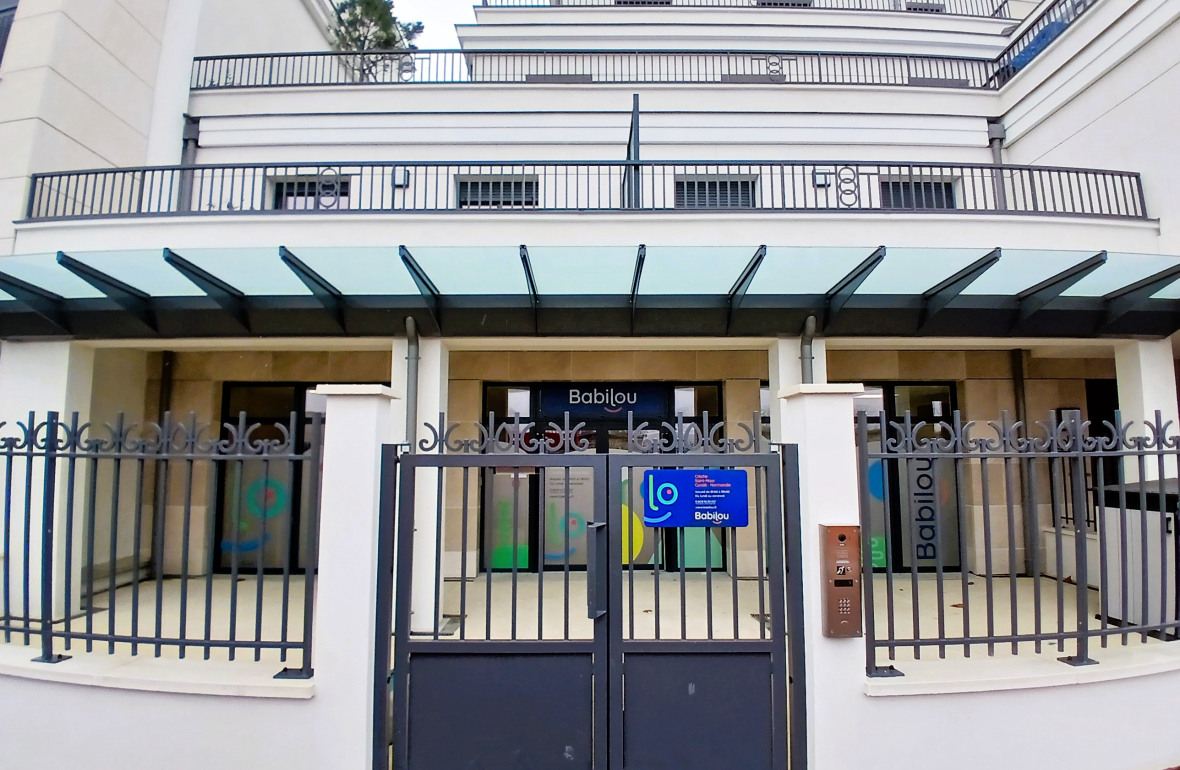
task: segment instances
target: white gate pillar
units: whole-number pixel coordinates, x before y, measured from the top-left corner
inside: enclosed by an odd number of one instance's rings
[[[1116,371],[1119,406],[1123,421],[1134,423],[1130,435],[1141,436],[1147,432],[1144,423],[1154,423],[1156,409],[1160,411],[1163,423],[1172,422],[1171,434],[1180,433],[1180,410],[1178,406],[1176,373],[1171,340],[1163,339],[1150,341],[1132,340],[1117,344],[1115,348]],[[1169,455],[1165,459],[1165,473],[1167,477],[1175,477],[1177,471],[1175,458]],[[1153,460],[1146,465],[1146,480],[1157,479],[1159,469]],[[1137,462],[1125,462],[1125,469],[1128,479],[1138,479]]]
[[[859,525],[858,478],[854,425],[854,397],[863,392],[862,385],[800,385],[785,390],[778,402],[783,441],[799,446],[801,540],[803,597],[788,596],[787,601],[803,601],[804,638],[789,638],[788,645],[803,645],[806,654],[807,716],[807,735],[810,757],[809,770],[847,770],[847,742],[859,734],[857,724],[850,724],[849,717],[859,712],[854,703],[864,695],[865,663],[863,639],[830,639],[823,636],[820,525]]]
[[[0,423],[7,423],[0,435],[13,438],[22,435],[17,423],[28,423],[30,411],[38,423],[45,422],[49,411],[58,411],[60,421],[68,425],[72,413],[76,411],[82,423],[90,419],[96,351],[92,348],[68,341],[40,342],[0,342]],[[22,509],[27,493],[33,515],[29,535],[30,544],[28,564],[30,617],[41,618],[42,524],[41,512],[44,505],[44,461],[38,458],[33,464],[30,489],[26,490],[23,461],[16,460],[11,480],[0,478],[0,484],[9,484],[14,510]],[[65,572],[65,531],[68,488],[64,472],[59,464],[54,496],[54,528],[58,534],[53,543],[52,617],[59,619],[66,614],[65,599],[66,580],[71,580],[74,611],[81,601],[81,569],[76,569],[68,577]],[[25,532],[22,517],[13,515],[11,525],[12,554],[0,553],[0,569],[8,570],[10,599],[15,612],[23,612],[24,597],[22,583]],[[74,537],[73,564],[81,564],[83,537]],[[86,484],[76,484],[75,490],[79,497]]]
[[[316,587],[313,660],[317,698],[327,721],[317,727],[324,738],[318,765],[343,770],[371,770],[373,735],[373,697],[375,676],[386,677],[390,661],[375,661],[374,647],[378,546],[393,547],[378,542],[381,472],[381,445],[391,442],[391,389],[376,385],[323,385],[314,392],[326,397],[319,545],[319,575]]]

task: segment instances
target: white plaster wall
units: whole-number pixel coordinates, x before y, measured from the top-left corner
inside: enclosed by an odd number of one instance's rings
[[[575,8],[486,8],[476,7],[477,24],[456,26],[463,49],[593,48],[656,48],[732,50],[776,50],[904,52],[954,56],[993,57],[1005,44],[1003,33],[1014,21],[960,16],[889,12],[848,12],[835,10],[682,7],[636,8],[579,7]]]
[[[1008,118],[1014,126],[1007,152],[1012,162],[1060,165],[1089,165],[1136,170],[1142,172],[1150,216],[1161,219],[1161,247],[1165,252],[1180,249],[1180,198],[1175,195],[1176,181],[1180,176],[1180,135],[1169,128],[1180,122],[1180,54],[1180,4],[1169,2],[1140,24],[1148,40],[1128,53],[1125,59],[1107,61],[1104,69],[1096,67],[1085,87],[1073,94],[1062,104],[1049,103],[1050,95],[1037,94],[1011,111]],[[1073,82],[1059,88],[1078,87]]]
[[[290,51],[317,51],[330,49],[327,27],[329,16],[325,0],[204,0],[198,35],[196,55],[210,55]]]
[[[320,770],[333,766],[331,753],[319,745],[331,739],[319,729],[324,716],[316,701],[245,698],[144,692],[0,677],[5,697],[0,698],[0,737],[6,767],[87,768],[91,770],[156,770],[164,766],[178,770],[205,770],[232,767],[283,770]]]
[[[10,221],[23,213],[27,177],[31,172],[110,165],[132,165],[142,162],[150,119],[154,82],[167,0],[140,0],[131,4],[110,0],[27,0],[19,5],[0,73],[0,146],[5,147],[0,167],[0,254],[10,252],[12,233]]]
[[[1006,248],[1092,250],[1098,242],[1111,251],[1158,252],[1158,229],[1153,223],[1058,218],[928,215],[703,214],[683,214],[493,214],[351,215],[188,217],[22,226],[17,245],[21,253],[66,250],[160,249],[165,243],[183,255],[184,247],[311,246],[387,245],[396,260],[396,245],[487,245],[491,244],[600,245],[684,245],[749,244],[868,247],[870,251],[879,244],[979,248],[994,246],[998,238]]]

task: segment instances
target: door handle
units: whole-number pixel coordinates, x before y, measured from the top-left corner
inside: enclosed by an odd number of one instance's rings
[[[592,522],[587,525],[587,584],[588,618],[595,621],[607,614],[604,604],[606,591],[604,586],[600,586],[600,574],[607,561],[605,554],[601,552],[606,542],[606,522]]]

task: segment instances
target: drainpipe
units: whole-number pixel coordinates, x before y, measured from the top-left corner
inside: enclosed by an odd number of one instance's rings
[[[992,156],[992,164],[1001,167],[1004,163],[1002,151],[1004,142],[1006,138],[1006,131],[1002,123],[998,121],[988,121],[988,138]],[[994,183],[996,207],[998,211],[1006,211],[1008,207],[1006,196],[1006,189],[1002,171],[997,171],[994,176]]]
[[[800,343],[801,379],[803,384],[814,384],[814,362],[813,345],[816,329],[816,319],[815,315],[809,315],[805,321]]]
[[[192,210],[193,203],[192,196],[194,184],[194,171],[190,167],[196,164],[200,133],[199,120],[186,114],[184,118],[181,159],[180,164],[182,168],[178,173],[177,211],[186,212]]]
[[[409,453],[417,453],[417,409],[420,355],[419,337],[416,322],[413,317],[407,316],[405,320],[405,325],[407,337],[406,396],[406,429],[409,446]]]

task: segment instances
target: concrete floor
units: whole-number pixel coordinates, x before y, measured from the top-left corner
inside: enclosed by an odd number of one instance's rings
[[[465,639],[521,640],[592,639],[593,622],[588,618],[586,572],[570,572],[568,595],[563,572],[516,575],[516,627],[512,620],[513,594],[511,573],[484,574],[466,583]],[[709,578],[702,572],[687,573],[682,586],[679,574],[636,570],[633,574],[624,571],[618,597],[610,597],[612,606],[621,608],[624,638],[656,639],[656,585],[659,589],[659,639],[709,639]],[[995,578],[992,588],[992,635],[1033,633],[1037,626],[1034,598],[1038,585],[1041,593],[1040,630],[1045,633],[1076,629],[1076,587],[1064,584],[1062,602],[1058,605],[1057,582],[1050,578]],[[959,574],[947,573],[940,603],[935,575],[920,575],[916,585],[918,638],[961,637],[968,622],[972,638],[989,634],[987,581],[970,575],[965,602]],[[254,575],[238,580],[235,612],[231,612],[233,584],[228,576],[213,577],[209,635],[215,640],[230,639],[230,617],[236,617],[236,639],[277,641],[283,638],[282,576],[265,576],[262,582],[261,634],[256,633],[257,583]],[[736,580],[720,570],[712,575],[712,639],[759,639],[770,630],[758,616],[770,611],[769,587],[765,581]],[[108,633],[113,622],[115,635],[153,634],[155,629],[156,584],[148,582],[117,589],[112,599],[105,591],[94,596],[93,628],[96,633]],[[206,582],[204,577],[187,580],[186,638],[192,641],[184,657],[201,661],[204,652],[198,645],[205,636]],[[893,639],[903,642],[915,638],[914,590],[909,575],[895,575],[893,589]],[[458,640],[462,582],[451,580],[443,582],[440,639]],[[179,608],[184,581],[165,580],[162,587],[162,636],[175,639],[181,636]],[[292,576],[286,614],[287,639],[297,641],[303,637],[303,576]],[[889,639],[887,589],[884,575],[873,578],[876,636],[879,641]],[[911,645],[877,652],[879,664],[939,658],[938,647],[916,649]],[[278,650],[238,650],[238,661],[258,659],[268,666],[301,666],[301,653],[291,650],[284,662]],[[1051,657],[1074,654],[1074,642],[1044,641],[1039,653]],[[1098,591],[1088,590],[1087,624],[1100,630]],[[1160,640],[1130,633],[1127,646],[1161,644]],[[943,649],[946,658],[965,658],[966,650],[962,642]],[[1015,646],[1021,656],[1038,652],[1034,642],[1021,642]],[[163,645],[161,657],[180,658],[179,645]],[[987,656],[987,643],[972,643],[970,657]],[[113,645],[115,655],[130,655],[131,644],[119,641]],[[995,655],[1012,655],[1012,643],[995,643]],[[229,650],[217,647],[210,652],[214,660],[229,660]],[[85,616],[71,619],[72,631],[86,631]],[[84,654],[85,641],[73,640],[69,653]],[[1124,646],[1121,633],[1108,638],[1111,649]],[[95,641],[94,652],[107,655],[110,644]],[[155,655],[152,644],[140,644],[139,655]],[[491,584],[491,621],[488,635],[488,580]],[[1016,612],[1013,620],[1011,590],[1015,586]],[[137,590],[139,604],[137,620],[132,608]],[[1102,644],[1096,639],[1091,645],[1099,656]],[[23,636],[13,635],[13,644],[23,644]],[[57,648],[65,653],[65,641],[57,640]],[[760,606],[759,585],[765,590]]]
[[[259,625],[258,582],[254,575],[238,578],[235,600],[234,583],[228,575],[216,575],[209,582],[203,577],[188,580],[170,579],[162,581],[159,596],[154,580],[117,588],[113,595],[106,591],[94,594],[89,621],[85,612],[77,612],[68,622],[71,633],[86,633],[90,622],[94,634],[122,636],[154,636],[156,632],[156,605],[162,607],[160,637],[176,640],[183,638],[191,642],[183,652],[186,659],[203,660],[204,649],[198,645],[208,636],[215,641],[229,641],[233,625],[233,638],[239,641],[277,642],[284,638],[283,580],[281,576],[265,576],[262,580],[261,612]],[[290,578],[286,612],[287,641],[298,642],[303,638],[303,618],[304,580],[300,574]],[[302,666],[301,651],[288,650],[285,662],[279,650],[265,649],[256,654],[254,650],[238,649],[234,657],[238,661],[257,660],[268,666]],[[93,652],[100,654],[132,655],[132,645],[126,642],[93,641]],[[57,639],[54,650],[72,655],[85,654],[87,641]],[[170,659],[181,658],[180,644],[161,644],[160,657]],[[225,661],[231,658],[226,647],[211,648],[210,659]],[[155,656],[155,645],[138,644],[137,655]],[[181,594],[185,594],[185,627],[181,633]],[[67,621],[55,622],[55,630],[66,631]],[[23,636],[14,635],[11,642],[23,644]],[[206,605],[211,609],[206,633]],[[210,589],[210,602],[206,601],[206,588]]]

